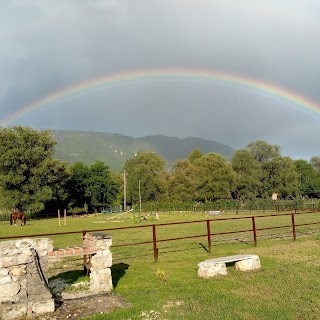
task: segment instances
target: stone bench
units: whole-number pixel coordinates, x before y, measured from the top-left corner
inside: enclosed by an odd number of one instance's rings
[[[227,275],[227,271],[226,264],[227,263],[235,262],[235,266],[236,270],[245,271],[259,269],[261,268],[260,258],[256,255],[239,254],[241,255],[236,255],[216,258],[203,261],[198,264],[198,269],[197,276],[203,278],[210,278],[217,275]]]

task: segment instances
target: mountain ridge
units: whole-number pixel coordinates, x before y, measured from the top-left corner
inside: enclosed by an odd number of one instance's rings
[[[230,160],[235,150],[229,146],[218,142],[195,137],[180,138],[161,135],[151,135],[135,138],[117,133],[96,132],[92,131],[58,130],[52,130],[52,137],[57,143],[54,156],[58,159],[70,162],[81,161],[88,165],[93,163],[97,160],[103,161],[114,171],[120,171],[127,159],[133,157],[138,151],[155,152],[165,159],[169,169],[175,161],[179,159],[185,159],[194,149],[198,149],[204,154],[211,152],[219,153],[228,160]]]

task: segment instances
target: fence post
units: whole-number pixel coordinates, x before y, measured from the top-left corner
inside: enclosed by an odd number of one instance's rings
[[[255,218],[253,215],[252,220],[252,227],[254,239],[254,245],[257,246],[257,240],[256,227],[255,222]]]
[[[64,226],[66,226],[66,215],[67,211],[68,210],[64,209]]]
[[[153,244],[154,258],[155,263],[158,259],[158,251],[157,246],[156,231],[156,225],[154,224],[152,226],[153,240]]]
[[[292,224],[292,228],[294,242],[296,240],[296,236],[295,223],[294,213],[292,213],[291,216]]]
[[[207,230],[208,246],[208,250],[211,254],[211,235],[210,224],[210,220],[206,220],[207,222]]]

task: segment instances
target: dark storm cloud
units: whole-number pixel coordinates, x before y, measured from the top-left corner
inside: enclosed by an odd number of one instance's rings
[[[317,0],[302,1],[294,0],[281,1],[228,1],[164,0],[158,1],[91,0],[65,1],[31,0],[20,1],[9,0],[3,1],[0,13],[0,120],[41,97],[69,86],[105,75],[131,70],[167,68],[197,68],[203,70],[215,70],[247,76],[282,87],[320,103],[319,83],[320,45],[317,41],[320,33],[320,6]],[[208,81],[192,82],[183,79],[169,80],[162,79],[120,84],[88,92],[80,96],[75,96],[42,108],[17,120],[17,122],[44,128],[96,130],[121,133],[131,136],[162,134],[181,137],[196,136],[225,143],[235,148],[243,147],[249,142],[261,139],[281,146],[285,154],[295,157],[308,157],[320,154],[320,143],[313,138],[319,136],[319,113],[306,111],[302,106],[292,105],[288,101],[237,86]]]

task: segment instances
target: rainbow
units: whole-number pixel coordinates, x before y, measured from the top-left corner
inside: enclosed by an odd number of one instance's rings
[[[95,88],[102,87],[123,82],[130,81],[153,80],[158,78],[165,79],[198,79],[212,81],[216,81],[233,85],[239,87],[243,87],[283,99],[293,105],[301,107],[305,109],[320,113],[320,105],[310,100],[303,96],[282,87],[276,86],[272,84],[252,78],[235,74],[222,72],[193,69],[149,69],[145,70],[139,70],[110,74],[75,84],[57,91],[51,93],[31,103],[20,108],[15,112],[6,117],[0,121],[0,126],[7,126],[11,124],[26,115],[51,104],[63,101],[65,99],[78,94],[87,92]]]

